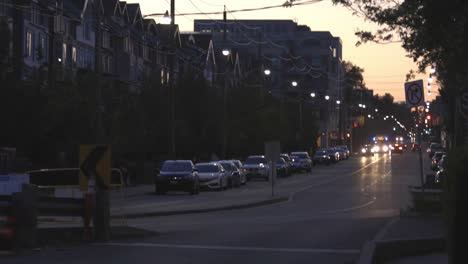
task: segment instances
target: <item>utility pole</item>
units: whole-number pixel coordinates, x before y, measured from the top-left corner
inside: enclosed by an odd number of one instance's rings
[[[172,34],[174,30],[175,26],[175,0],[171,0],[170,13],[171,20],[170,25],[170,34],[171,40],[170,38],[169,59],[169,86],[170,108],[170,157],[174,159],[176,158],[176,148],[175,137],[176,127],[175,129],[176,123],[175,119],[176,112],[175,114],[176,95],[174,81],[175,80],[173,76],[174,74],[175,46],[174,40]]]
[[[223,123],[222,131],[223,129],[222,148],[222,158],[224,159],[226,158],[227,140],[227,86],[227,63],[226,60],[224,64],[225,66],[225,73],[223,77],[223,118],[222,125]],[[224,6],[223,17],[223,49],[227,48],[226,47],[226,39],[227,23],[227,19],[226,6]]]
[[[103,124],[103,105],[101,81],[102,75],[102,66],[101,62],[102,54],[102,27],[101,8],[100,1],[94,1],[95,34],[95,61],[96,83],[96,104],[97,108],[96,113],[96,145],[105,144]],[[96,241],[108,241],[110,238],[110,204],[109,191],[104,186],[100,186],[100,184],[96,184],[95,208],[93,220]],[[96,183],[98,182],[97,179],[94,179]]]
[[[57,7],[53,7],[54,9],[49,11],[48,26],[49,36],[48,43],[49,41],[48,50],[48,84],[49,88],[52,92],[55,86],[55,63],[56,58],[55,49],[55,18],[57,14]]]

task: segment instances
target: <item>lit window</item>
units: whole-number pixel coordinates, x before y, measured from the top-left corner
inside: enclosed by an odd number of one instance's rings
[[[62,61],[64,65],[66,63],[67,55],[67,44],[65,43],[63,43],[62,50]]]
[[[28,31],[26,35],[26,53],[27,57],[31,57],[32,55],[32,49],[33,45],[32,40],[32,32]]]
[[[75,64],[77,61],[77,52],[76,47],[72,47],[72,62]]]

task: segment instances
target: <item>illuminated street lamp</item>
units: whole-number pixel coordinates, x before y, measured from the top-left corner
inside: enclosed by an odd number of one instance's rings
[[[299,84],[295,81],[291,81],[293,82],[291,83],[293,87],[295,87]]]
[[[325,100],[329,100],[330,98],[330,96],[326,95],[325,98]]]
[[[225,48],[222,50],[222,54],[225,56],[229,56],[230,52],[229,49]]]
[[[317,95],[313,92],[309,95],[313,98],[317,97],[315,96]]]
[[[340,102],[342,101],[338,100],[337,99],[336,104],[340,105],[342,103]]]
[[[267,76],[271,74],[271,71],[269,69],[265,69],[264,72],[265,75]]]
[[[378,109],[375,109],[375,112],[378,112]]]

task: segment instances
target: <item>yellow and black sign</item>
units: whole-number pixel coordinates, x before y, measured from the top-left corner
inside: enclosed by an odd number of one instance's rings
[[[89,179],[94,179],[96,184],[98,188],[106,190],[109,189],[111,181],[111,150],[110,146],[106,145],[80,145],[79,161],[80,165],[80,173],[79,178],[80,188],[83,192],[88,190],[88,183]]]

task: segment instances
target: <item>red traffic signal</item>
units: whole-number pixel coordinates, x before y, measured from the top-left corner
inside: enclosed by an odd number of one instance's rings
[[[431,115],[427,115],[426,118],[427,120],[431,120]]]
[[[359,126],[358,122],[353,122],[353,128],[358,128]]]

